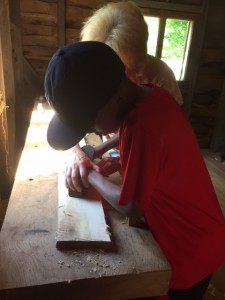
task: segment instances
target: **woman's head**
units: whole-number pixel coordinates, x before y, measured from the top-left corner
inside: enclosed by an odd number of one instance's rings
[[[86,41],[91,40],[103,42],[110,46],[120,57],[126,67],[126,74],[131,80],[137,83],[139,75],[142,73],[142,68],[145,62],[147,51],[148,28],[141,11],[135,3],[131,1],[125,2],[109,3],[96,11],[94,13],[85,23],[81,31],[81,40]]]

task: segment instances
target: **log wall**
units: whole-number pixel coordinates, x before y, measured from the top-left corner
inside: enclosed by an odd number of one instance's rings
[[[25,57],[39,76],[43,79],[48,62],[52,55],[60,45],[59,37],[66,44],[74,42],[79,40],[79,36],[83,21],[92,14],[93,10],[98,8],[109,1],[97,0],[68,0],[64,1],[50,0],[43,1],[37,0],[20,0],[20,9],[22,24],[22,32],[23,52]],[[200,57],[195,67],[197,73],[196,78],[192,84],[192,88],[189,111],[188,114],[199,141],[200,147],[205,148],[210,147],[213,136],[215,122],[218,115],[218,109],[224,80],[225,66],[225,27],[225,1],[221,0],[210,0],[207,18],[204,30],[203,46],[201,50]],[[205,2],[202,0],[188,0],[160,1],[136,0],[137,4],[142,8],[148,6],[149,3],[157,4],[159,9],[165,5],[180,6],[187,6],[195,8],[201,7]],[[187,90],[184,89],[183,94],[185,100],[190,86],[187,83]]]
[[[225,99],[221,99],[221,96],[223,85],[225,78],[225,39],[223,38],[225,35],[225,1],[221,0],[217,0],[213,1],[210,1],[209,11],[208,13],[204,39],[199,64],[199,68],[192,102],[191,113],[191,120],[201,146],[205,148],[209,148],[213,137],[215,123],[218,115],[219,118],[218,111],[220,101],[225,101]],[[224,140],[225,138],[225,132],[224,134]]]

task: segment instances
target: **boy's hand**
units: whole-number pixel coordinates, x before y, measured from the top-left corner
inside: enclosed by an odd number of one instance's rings
[[[107,176],[114,173],[118,171],[120,171],[121,167],[120,164],[120,160],[119,158],[109,157],[105,157],[107,158],[103,158],[98,164],[98,166],[100,169],[99,171],[102,175]]]

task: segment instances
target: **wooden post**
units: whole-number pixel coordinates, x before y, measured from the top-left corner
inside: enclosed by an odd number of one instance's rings
[[[1,111],[0,115],[1,125],[0,135],[1,133],[0,142],[0,164],[1,174],[0,189],[1,199],[9,196],[12,183],[15,172],[15,87],[13,66],[12,47],[10,24],[9,4],[9,0],[2,0],[0,3],[0,63],[0,77],[1,103]],[[7,106],[7,112],[5,111]]]
[[[221,94],[216,117],[216,121],[213,134],[211,145],[211,150],[214,151],[224,151],[225,149],[225,79],[224,82]]]
[[[193,38],[192,43],[193,46],[189,55],[191,57],[191,61],[189,58],[189,64],[191,64],[191,66],[189,69],[189,74],[187,74],[187,77],[190,78],[190,83],[187,95],[183,107],[184,111],[188,117],[190,115],[191,111],[192,102],[196,84],[197,74],[198,74],[200,57],[202,49],[203,41],[204,41],[205,29],[207,20],[209,4],[209,0],[205,0],[203,5],[202,6],[202,10],[200,18],[197,20],[195,25],[199,32],[195,31]]]

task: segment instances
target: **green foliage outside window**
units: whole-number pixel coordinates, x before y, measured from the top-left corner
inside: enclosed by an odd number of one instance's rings
[[[184,54],[185,48],[185,43],[187,34],[188,22],[189,21],[172,19],[168,19],[167,18],[164,38],[163,49],[162,57],[167,59],[171,59],[175,58],[178,59],[182,59]]]

